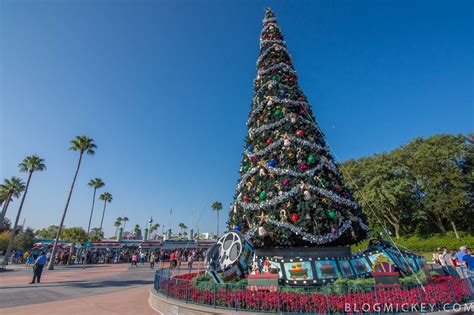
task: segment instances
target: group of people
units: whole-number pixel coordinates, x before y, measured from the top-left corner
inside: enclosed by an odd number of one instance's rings
[[[155,263],[159,263],[159,267],[163,267],[166,262],[170,262],[170,268],[177,269],[181,267],[182,262],[187,262],[188,271],[191,272],[194,261],[204,260],[204,252],[201,250],[173,250],[169,251],[165,250],[144,252],[143,250],[139,252],[126,250],[118,251],[92,251],[88,250],[72,255],[67,251],[60,251],[55,256],[55,264],[70,264],[75,263],[88,264],[92,264],[100,262],[105,263],[110,263],[129,262],[134,267],[139,263],[143,265],[148,262],[151,270],[155,268]],[[16,253],[11,256],[15,257],[15,263],[24,263],[27,268],[31,266],[33,269],[33,278],[29,284],[40,283],[42,273],[44,266],[48,263],[51,258],[51,252],[47,252],[43,251],[39,253],[24,251],[26,252]]]
[[[449,250],[445,247],[439,248],[438,249],[437,253],[433,254],[433,260],[441,266],[444,272],[448,275],[463,278],[471,277],[474,273],[474,254],[473,250],[465,246],[461,246],[459,251],[453,250]]]
[[[131,265],[136,267],[138,263],[144,265],[145,262],[149,262],[150,266],[150,269],[154,269],[155,263],[159,263],[159,267],[163,267],[165,262],[170,262],[170,268],[175,269],[181,267],[182,261],[187,262],[188,270],[191,271],[193,267],[193,263],[198,260],[203,259],[203,252],[196,250],[176,250],[170,251],[163,250],[159,251],[151,251],[147,253],[143,251],[139,252],[134,252],[131,256]]]

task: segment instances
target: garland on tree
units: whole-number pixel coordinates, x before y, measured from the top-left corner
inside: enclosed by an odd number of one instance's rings
[[[297,83],[297,75],[273,11],[267,8],[260,37],[260,54],[257,60],[257,74],[254,84],[254,95],[247,123],[248,131],[240,172],[241,177],[237,185],[237,192],[229,216],[229,227],[243,232],[258,247],[325,245],[348,245],[359,241],[366,237],[368,232],[360,207],[354,200],[343,180],[324,140],[324,135],[318,126],[305,96]]]

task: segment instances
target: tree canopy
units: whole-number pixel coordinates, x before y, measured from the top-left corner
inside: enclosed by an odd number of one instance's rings
[[[350,160],[341,164],[341,170],[357,201],[361,204],[368,219],[372,231],[381,231],[384,226],[397,237],[411,233],[426,234],[438,232],[444,233],[449,229],[453,230],[457,238],[459,229],[469,231],[472,227],[473,220],[474,154],[473,135],[452,135],[443,134],[425,138],[416,138],[409,143],[388,153],[377,154],[373,156]]]

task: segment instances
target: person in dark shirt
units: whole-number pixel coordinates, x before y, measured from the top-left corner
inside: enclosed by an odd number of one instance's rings
[[[31,282],[30,283],[30,284],[34,284],[36,281],[36,279],[38,283],[40,283],[42,271],[43,271],[43,268],[47,261],[47,260],[46,256],[44,252],[41,252],[41,255],[37,258],[33,267],[33,277]]]

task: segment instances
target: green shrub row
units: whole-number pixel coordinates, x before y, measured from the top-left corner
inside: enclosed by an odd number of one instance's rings
[[[459,241],[455,236],[453,232],[449,232],[445,234],[434,234],[427,236],[421,236],[417,235],[409,236],[403,236],[398,239],[392,238],[396,243],[400,245],[400,249],[406,248],[412,251],[421,252],[433,252],[439,247],[446,247],[449,249],[454,249],[458,250],[460,246],[465,245],[469,247],[474,247],[474,235],[461,232]],[[368,244],[368,240],[353,246],[352,247],[353,254],[361,250],[367,249]]]

